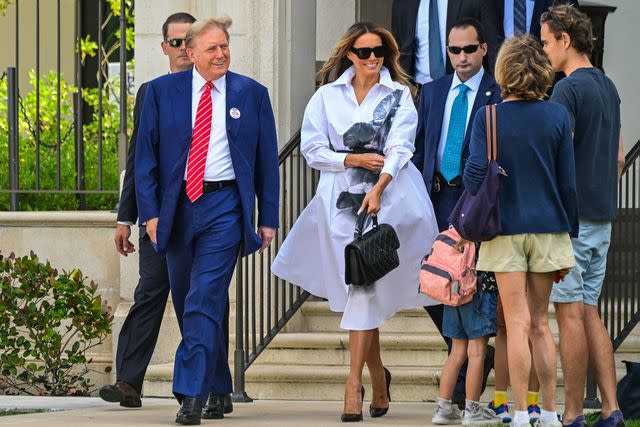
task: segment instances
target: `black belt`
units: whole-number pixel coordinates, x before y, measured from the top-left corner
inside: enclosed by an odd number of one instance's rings
[[[203,194],[215,192],[222,189],[226,187],[232,186],[236,184],[236,180],[227,180],[223,181],[203,181]]]
[[[446,186],[453,187],[459,187],[463,184],[460,175],[456,176],[453,180],[447,181],[439,171],[434,176],[432,183],[432,188],[433,192],[437,193],[441,191],[442,187]]]

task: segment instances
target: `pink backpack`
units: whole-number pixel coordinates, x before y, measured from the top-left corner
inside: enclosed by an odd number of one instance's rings
[[[477,279],[475,265],[476,248],[474,243],[461,238],[457,231],[452,228],[439,234],[436,238],[430,254],[423,258],[420,274],[420,291],[438,302],[451,306],[458,306],[470,302],[476,292]]]

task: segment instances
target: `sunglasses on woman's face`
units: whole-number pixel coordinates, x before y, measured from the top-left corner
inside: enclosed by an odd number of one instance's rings
[[[468,45],[460,47],[458,46],[447,46],[448,51],[452,54],[457,55],[461,53],[463,50],[466,54],[470,54],[476,52],[480,46],[479,44],[475,44],[473,45]]]
[[[369,47],[364,47],[360,48],[352,47],[351,51],[356,54],[358,58],[364,60],[370,58],[372,52],[376,58],[381,58],[385,56],[386,52],[386,47],[382,45],[371,48]]]
[[[177,48],[181,46],[185,39],[176,38],[167,40],[168,45],[174,48]]]

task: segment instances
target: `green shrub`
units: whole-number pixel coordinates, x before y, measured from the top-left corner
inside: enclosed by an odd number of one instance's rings
[[[0,257],[0,328],[3,332],[0,336],[0,371],[6,390],[29,394],[48,395],[88,394],[92,385],[87,375],[90,371],[91,360],[86,357],[87,351],[102,343],[110,335],[113,317],[110,307],[103,301],[97,291],[98,286],[92,281],[88,283],[79,270],[59,273],[49,262],[41,263],[32,251],[29,256],[17,257],[12,253],[9,257]]]
[[[57,76],[54,71],[39,78],[40,106],[39,134],[40,138],[40,189],[57,190],[57,148],[58,144],[57,87]],[[120,122],[117,82],[108,81],[103,88],[102,115],[102,189],[107,190],[119,190],[118,157],[118,137]],[[36,74],[31,70],[29,77],[31,91],[22,95],[19,101],[19,180],[21,189],[36,189],[36,129],[37,125],[36,102]],[[73,115],[73,97],[78,89],[60,77],[60,175],[62,189],[71,190],[76,188],[76,162],[75,133]],[[85,175],[85,189],[98,190],[98,167],[99,93],[97,88],[82,89],[82,97],[92,111],[92,121],[83,124]],[[78,196],[74,194],[28,194],[20,193],[19,197],[20,211],[41,210],[77,210],[79,206]],[[8,165],[8,109],[6,101],[0,104],[0,159],[2,164]],[[117,194],[86,194],[86,204],[88,210],[110,210],[117,204]],[[0,168],[0,188],[9,189],[9,167]],[[4,75],[0,81],[0,99],[7,100],[7,79]],[[9,210],[9,194],[0,192],[0,210]],[[132,131],[132,107],[128,109],[128,136]],[[133,99],[129,96],[128,105],[132,105]]]

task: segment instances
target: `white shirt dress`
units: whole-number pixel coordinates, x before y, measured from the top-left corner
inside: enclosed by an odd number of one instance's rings
[[[356,71],[351,66],[335,82],[320,87],[306,106],[301,132],[301,151],[310,167],[321,171],[316,194],[298,218],[280,249],[272,266],[272,272],[277,276],[306,290],[312,294],[327,299],[332,311],[343,312],[340,327],[347,330],[368,330],[377,328],[401,309],[436,304],[432,300],[418,292],[420,264],[422,257],[429,252],[437,233],[437,225],[432,206],[421,175],[410,160],[413,154],[417,119],[417,113],[408,88],[391,80],[388,70],[382,67],[379,80],[359,106],[351,83]],[[390,224],[395,230],[400,240],[399,256],[401,265],[368,287],[345,285],[344,276],[345,266],[344,247],[353,240],[357,212],[364,196],[377,182],[379,174],[359,168],[345,168],[344,159],[349,152],[359,152],[379,150],[385,157],[382,173],[389,173],[393,179],[382,194],[378,223]],[[392,109],[395,114],[385,127],[385,119]]]

